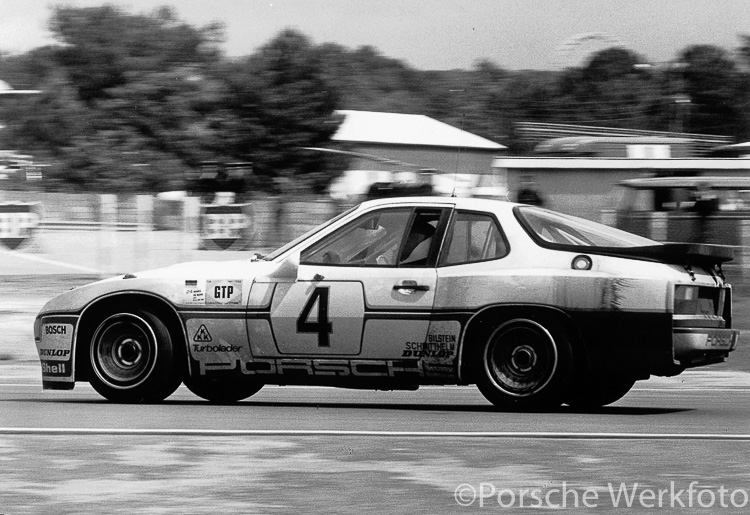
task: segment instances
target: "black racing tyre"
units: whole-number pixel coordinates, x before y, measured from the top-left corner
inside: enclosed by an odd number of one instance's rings
[[[599,408],[615,402],[628,393],[633,386],[636,380],[633,376],[626,374],[609,373],[611,374],[592,374],[576,380],[570,385],[569,390],[565,397],[565,403],[575,409],[587,410]]]
[[[505,322],[494,330],[482,347],[475,365],[475,379],[480,392],[498,408],[511,411],[542,411],[560,407],[572,367],[572,352],[570,342],[564,329],[553,320],[538,321],[524,318],[517,318]]]
[[[181,382],[180,366],[175,359],[175,352],[170,334],[164,323],[156,316],[150,312],[138,310],[125,310],[105,313],[92,337],[89,350],[89,363],[91,370],[89,382],[96,391],[110,401],[130,403],[147,402],[160,402],[173,393]]]
[[[203,377],[197,378],[189,377],[184,380],[184,384],[191,392],[205,400],[215,404],[232,404],[247,398],[261,390],[263,384],[250,379],[246,380],[242,380],[233,378],[207,378]]]

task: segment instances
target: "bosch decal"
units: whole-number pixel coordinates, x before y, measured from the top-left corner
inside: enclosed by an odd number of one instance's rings
[[[69,326],[63,325],[44,325],[44,335],[66,335],[68,330]]]

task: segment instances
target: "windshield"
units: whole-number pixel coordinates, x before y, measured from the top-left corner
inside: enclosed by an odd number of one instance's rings
[[[295,246],[320,231],[357,209],[358,206],[354,206],[325,222],[317,226],[279,248],[267,256],[263,257],[264,260],[270,261],[281,255],[291,248]]]
[[[520,206],[514,209],[517,216],[522,225],[534,239],[543,243],[555,245],[586,247],[610,247],[623,248],[659,245],[655,241],[588,220],[553,212],[539,208],[527,206]]]

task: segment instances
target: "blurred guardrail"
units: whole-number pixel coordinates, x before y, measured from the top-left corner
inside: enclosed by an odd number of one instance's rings
[[[150,195],[84,194],[45,192],[0,191],[0,248],[12,249],[51,262],[83,270],[87,269],[104,275],[173,264],[181,261],[215,259],[222,260],[247,257],[250,251],[263,252],[280,246],[330,218],[347,207],[329,198],[312,196],[299,198],[258,197],[241,204],[202,204],[197,197],[164,198]]]

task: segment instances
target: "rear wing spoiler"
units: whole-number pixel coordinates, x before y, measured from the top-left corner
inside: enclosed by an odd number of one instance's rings
[[[734,250],[731,246],[699,243],[667,243],[663,244],[635,247],[618,248],[610,247],[594,247],[589,251],[594,254],[600,254],[653,261],[669,264],[686,265],[686,264],[712,267],[730,261],[734,258]],[[578,246],[577,251],[583,250]]]

